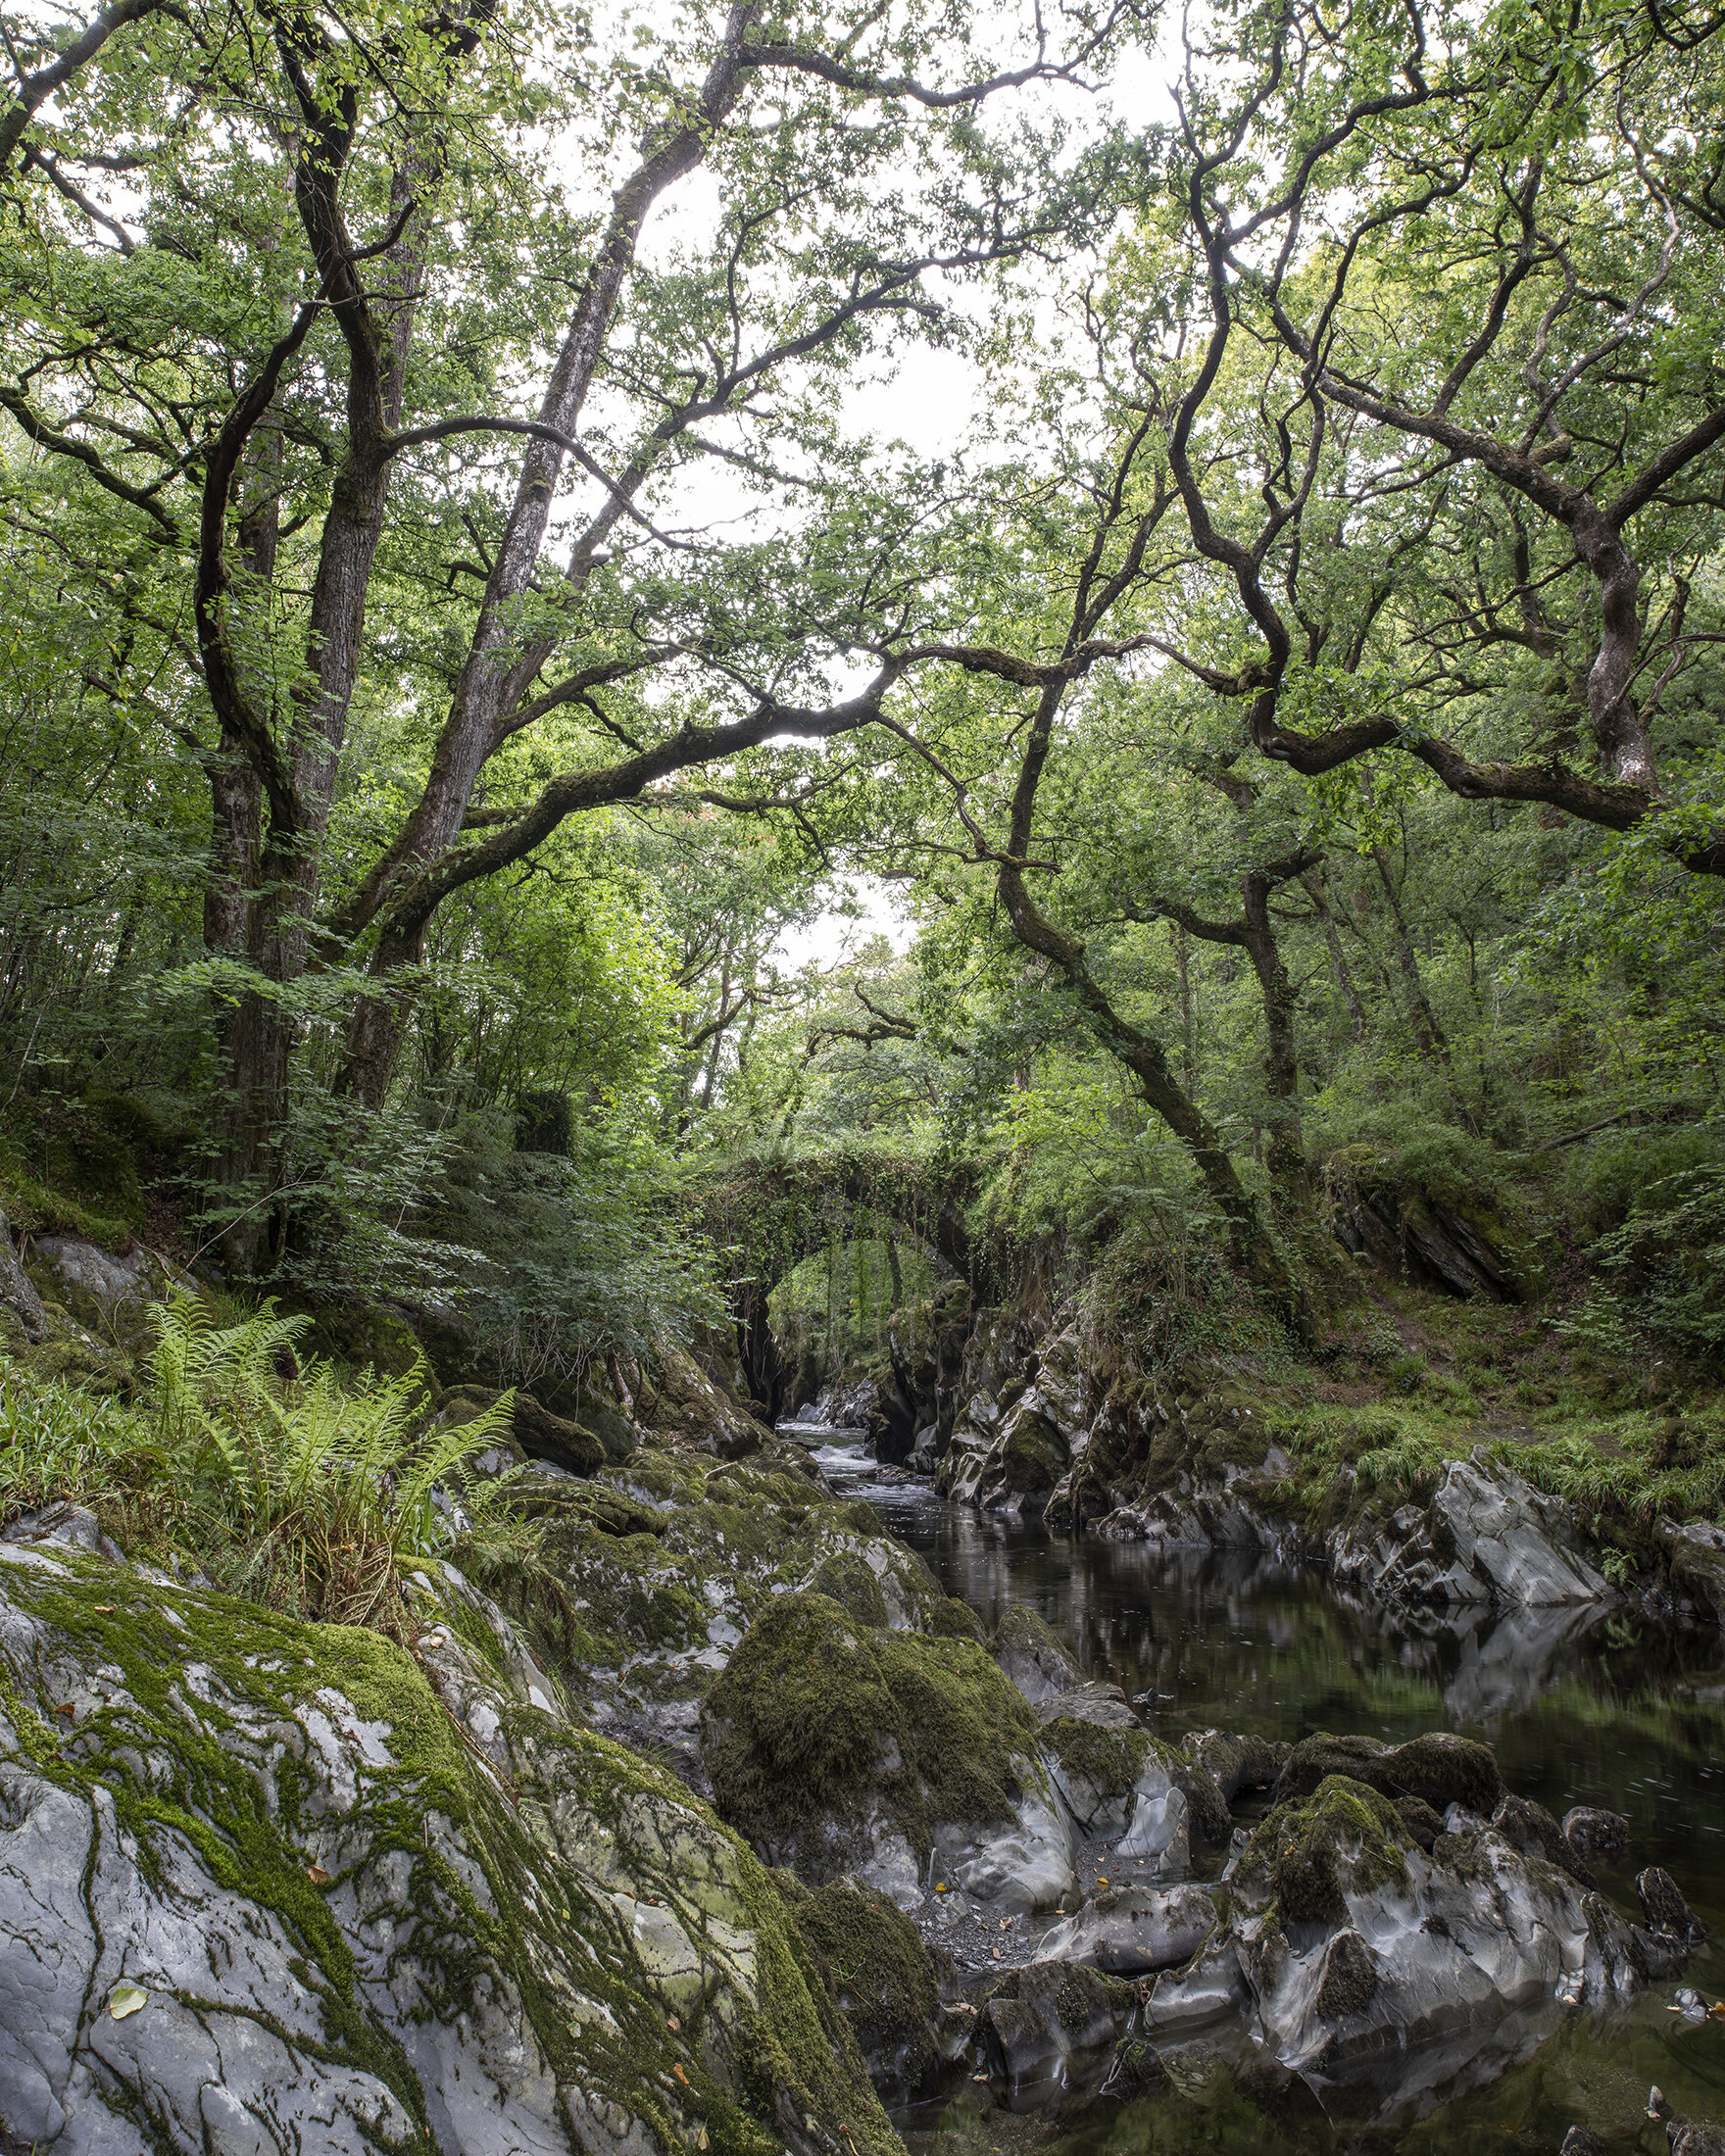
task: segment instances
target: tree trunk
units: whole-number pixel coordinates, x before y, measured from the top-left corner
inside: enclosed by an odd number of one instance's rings
[[[1377,845],[1371,852],[1388,904],[1391,922],[1393,947],[1406,991],[1416,1046],[1422,1057],[1449,1077],[1452,1069],[1448,1041],[1429,1004],[1400,900],[1383,848]]]
[[[528,690],[555,646],[544,639],[512,660],[512,607],[535,577],[566,453],[560,443],[540,436],[525,451],[511,515],[497,550],[472,638],[420,799],[359,897],[358,911],[367,920],[385,914],[370,972],[380,982],[420,957],[423,920],[396,921],[387,914],[387,896],[406,874],[444,854],[460,834],[479,772],[501,742],[509,713]],[[759,10],[759,0],[734,0],[718,53],[696,103],[680,124],[666,122],[645,139],[639,164],[615,194],[608,227],[590,265],[540,405],[539,419],[562,436],[574,436],[647,216],[665,189],[702,163],[713,129],[733,110],[744,81],[738,51]],[[392,1070],[402,1029],[399,1001],[381,990],[363,1000],[351,1026],[348,1048],[348,1083],[369,1105],[380,1105]],[[566,585],[577,589],[593,566],[590,557],[582,567],[572,564]]]
[[[1194,996],[1190,973],[1190,936],[1184,924],[1177,921],[1173,924],[1175,961],[1178,975],[1183,1046],[1183,1083],[1188,1094],[1195,1094],[1197,1085],[1197,1042]]]
[[[1259,982],[1265,1013],[1265,1085],[1270,1116],[1265,1156],[1273,1185],[1285,1206],[1302,1202],[1309,1193],[1299,1100],[1294,993],[1268,912],[1268,896],[1278,879],[1261,871],[1249,871],[1243,878],[1244,918],[1242,942]]]
[[[1320,879],[1315,874],[1303,878],[1303,884],[1313,904],[1324,937],[1334,979],[1350,1016],[1355,1039],[1359,1043],[1366,1038],[1367,1026],[1365,1010],[1344,954],[1334,914],[1328,906]]]

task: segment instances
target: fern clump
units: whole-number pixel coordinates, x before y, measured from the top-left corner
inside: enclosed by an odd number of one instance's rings
[[[232,1326],[220,1327],[197,1298],[178,1292],[152,1312],[156,1442],[184,1486],[187,1521],[203,1563],[233,1592],[323,1622],[402,1630],[401,1583],[406,1571],[467,1544],[518,1541],[518,1526],[507,1513],[509,1475],[479,1483],[469,1464],[509,1432],[514,1396],[506,1394],[477,1419],[453,1429],[426,1428],[424,1368],[343,1391],[328,1363],[299,1364],[296,1347],[310,1320],[276,1315],[271,1305]]]

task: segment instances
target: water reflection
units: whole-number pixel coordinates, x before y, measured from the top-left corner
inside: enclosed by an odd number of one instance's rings
[[[1394,1611],[1337,1592],[1314,1571],[1256,1552],[1158,1552],[1144,1545],[1055,1540],[1023,1524],[950,1506],[918,1491],[868,1487],[865,1467],[859,1476],[892,1532],[923,1554],[946,1588],[994,1622],[1010,1602],[1027,1603],[1056,1628],[1088,1675],[1122,1684],[1154,1727],[1172,1737],[1214,1724],[1291,1740],[1317,1729],[1373,1734],[1393,1742],[1436,1727],[1468,1730],[1492,1742],[1509,1787],[1560,1813],[1575,1803],[1606,1804],[1630,1817],[1630,1860],[1601,1884],[1633,1916],[1633,1873],[1657,1862],[1675,1875],[1716,1942],[1725,1942],[1725,1669],[1719,1639],[1594,1609]],[[1649,2082],[1657,2080],[1682,2111],[1725,2119],[1725,2027],[1689,2028],[1667,2014],[1668,1986],[1608,2023],[1545,2013],[1403,2075],[1385,2110],[1364,2089],[1298,2088],[1264,2112],[1196,2058],[1183,2082],[1062,2137],[1039,2128],[1032,2138],[1068,2156],[1238,2147],[1317,2156],[1354,2149],[1555,2151],[1567,2124],[1585,2121],[1615,2150],[1663,2148],[1664,2136],[1641,2116]],[[982,2116],[967,2098],[907,2128],[922,2156],[1025,2146],[1026,2123]],[[1725,1943],[1712,1943],[1687,1977],[1712,1998],[1725,1989]]]

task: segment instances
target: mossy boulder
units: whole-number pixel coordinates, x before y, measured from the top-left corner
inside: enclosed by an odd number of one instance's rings
[[[864,1559],[857,1551],[845,1550],[828,1555],[809,1578],[808,1591],[837,1602],[860,1624],[884,1628],[889,1620],[879,1581]]]
[[[1494,1754],[1484,1744],[1447,1733],[1433,1733],[1391,1747],[1367,1737],[1312,1736],[1295,1746],[1274,1785],[1277,1803],[1310,1794],[1327,1776],[1347,1776],[1393,1799],[1412,1796],[1441,1814],[1454,1803],[1481,1819],[1491,1819],[1504,1791]]]
[[[1106,1727],[1090,1720],[1061,1713],[1043,1723],[1040,1740],[1069,1778],[1085,1780],[1101,1797],[1122,1798],[1134,1788],[1145,1758],[1159,1748],[1147,1731],[1140,1728]]]
[[[988,1642],[988,1632],[980,1617],[970,1605],[955,1597],[943,1597],[934,1607],[928,1616],[927,1629],[936,1637],[964,1639],[984,1647]]]
[[[1007,1821],[1017,1807],[1023,1760],[1034,1750],[1036,1724],[1019,1696],[973,1642],[871,1630],[824,1594],[782,1595],[764,1611],[709,1694],[703,1716],[703,1750],[718,1810],[762,1848],[818,1848],[823,1828],[836,1817],[860,1821],[872,1804],[900,1830],[919,1857],[928,1854],[936,1823]]]
[[[863,1627],[828,1596],[795,1592],[768,1605],[709,1691],[702,1712],[702,1755],[718,1808],[764,1854],[814,1882],[851,1870],[904,1903],[916,1900],[932,1863],[973,1894],[1027,1907],[1058,1899],[1071,1880],[1069,1835],[1036,1751],[1036,1724],[1020,1695],[971,1642]]]
[[[45,1334],[39,1341],[25,1343],[21,1337],[12,1347],[38,1380],[46,1381],[64,1380],[99,1396],[130,1401],[138,1393],[143,1382],[137,1358],[118,1342],[95,1334],[73,1315],[66,1305],[49,1295],[41,1299]]]
[[[1380,1888],[1403,1878],[1411,1839],[1394,1805],[1375,1789],[1340,1774],[1331,1774],[1303,1801],[1279,1804],[1252,1835],[1231,1882],[1234,1897],[1246,1909],[1273,1905],[1280,1927],[1328,1929],[1348,1921],[1347,1893]]]
[[[0,2116],[13,2135],[141,2156],[161,2150],[295,2146],[464,2156],[495,2151],[740,2156],[900,2156],[849,2031],[772,1880],[746,1847],[671,1776],[534,1700],[510,1679],[511,1655],[470,1645],[447,1609],[417,1659],[377,1634],[297,1623],[215,1594],[167,1588],[74,1550],[0,1546]],[[142,1992],[141,2010],[116,2018],[122,1984]]]

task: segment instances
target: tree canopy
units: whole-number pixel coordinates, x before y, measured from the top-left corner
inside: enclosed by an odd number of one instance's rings
[[[1309,1333],[1316,1237],[1350,1147],[1442,1137],[1478,1176],[1552,1149],[1607,1237],[1635,1210],[1614,1145],[1656,1130],[1675,1250],[1716,1204],[1725,618],[1725,19],[1641,0],[1348,7],[1224,0],[1177,14],[1123,0],[984,15],[939,0],[571,11],[543,0],[366,7],[123,0],[94,18],[9,9],[10,104],[0,122],[0,508],[8,622],[0,790],[0,1052],[20,1188],[48,1188],[39,1133],[84,1142],[118,1096],[172,1134],[189,1241],[235,1278],[389,1279],[406,1295],[456,1295],[483,1250],[499,1337],[610,1339],[714,1320],[730,1260],[701,1190],[816,1151],[947,1164],[978,1229],[1191,1251]],[[1682,1301],[1680,1258],[1623,1258]],[[892,894],[896,943],[861,933]]]

